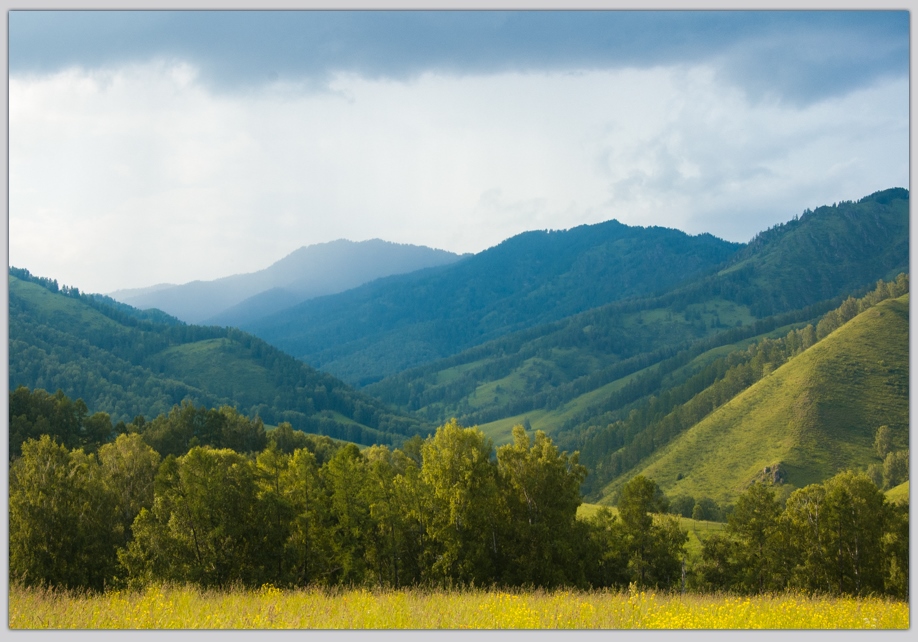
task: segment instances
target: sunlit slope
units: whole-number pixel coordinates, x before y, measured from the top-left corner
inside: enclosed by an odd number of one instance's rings
[[[910,497],[909,490],[909,481],[906,481],[886,491],[885,494],[888,500],[893,503],[902,502],[908,502]]]
[[[628,386],[638,384],[642,378],[656,380],[664,388],[676,386],[714,360],[730,352],[747,348],[750,344],[765,338],[775,338],[783,336],[802,324],[792,324],[779,327],[771,331],[705,350],[680,367],[673,369],[660,368],[666,363],[656,363],[616,379],[604,385],[579,395],[550,409],[536,409],[477,425],[497,445],[512,442],[512,429],[515,425],[527,423],[532,430],[542,430],[571,450],[580,449],[567,440],[577,432],[577,428],[594,417],[600,416],[610,406],[610,400]],[[653,392],[637,393],[631,404],[646,400]],[[484,385],[485,393],[476,392],[476,396],[488,396],[490,390]],[[513,381],[512,376],[503,381],[507,389]]]
[[[896,448],[908,447],[908,295],[881,303],[861,314],[730,401],[645,462],[605,488],[607,494],[627,479],[639,473],[653,478],[668,495],[708,496],[722,502],[732,501],[753,479],[774,478],[776,466],[784,488],[797,488],[824,480],[846,468],[862,469],[879,461],[872,446],[876,428],[885,424],[892,428]]]

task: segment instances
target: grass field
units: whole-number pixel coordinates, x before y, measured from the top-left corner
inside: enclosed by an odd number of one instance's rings
[[[195,588],[154,586],[140,592],[112,592],[91,597],[36,589],[10,588],[8,626],[12,629],[530,629],[903,629],[909,628],[909,604],[880,599],[857,599],[810,597],[795,594],[749,597],[656,594],[652,592],[578,592],[574,591],[530,592],[412,590],[390,591],[345,590],[328,592],[312,589],[285,592],[269,586],[260,590],[204,591]]]

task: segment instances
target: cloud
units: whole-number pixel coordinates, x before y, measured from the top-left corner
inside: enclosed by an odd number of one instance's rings
[[[805,105],[775,98],[754,100],[741,88],[725,81],[717,65],[659,65],[646,69],[463,74],[424,73],[406,81],[341,72],[328,78],[327,91],[317,92],[296,82],[279,80],[249,92],[215,91],[195,64],[163,59],[149,62],[10,77],[10,263],[91,291],[211,278],[260,269],[300,246],[343,237],[358,240],[376,237],[464,252],[482,250],[526,229],[559,229],[616,218],[628,224],[662,225],[744,241],[763,228],[821,204],[860,197],[880,188],[908,185],[908,80],[895,77]]]
[[[751,99],[777,96],[802,104],[841,94],[888,76],[908,76],[908,13],[904,11],[734,11],[468,12],[447,11],[339,12],[329,11],[273,12],[103,12],[11,11],[9,21],[9,66],[13,75],[53,73],[71,66],[89,68],[112,67],[158,59],[187,61],[201,71],[201,81],[213,91],[246,91],[279,81],[293,82],[319,90],[343,72],[373,79],[411,80],[426,73],[468,75],[647,68],[677,64],[718,66],[724,79],[747,91]]]

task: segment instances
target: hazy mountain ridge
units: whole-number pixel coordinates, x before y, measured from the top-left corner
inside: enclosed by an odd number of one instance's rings
[[[211,281],[194,281],[181,285],[162,284],[145,288],[116,291],[110,294],[112,298],[141,309],[158,308],[188,323],[204,323],[212,325],[239,325],[241,321],[259,317],[314,297],[341,292],[378,278],[451,263],[462,258],[454,253],[422,246],[392,243],[376,239],[357,242],[341,240],[301,247],[265,269],[250,273],[232,275]]]
[[[337,295],[314,299],[243,327],[293,355],[352,382],[365,383],[436,358],[444,357],[511,332],[561,318],[625,297],[657,292],[714,269],[741,247],[706,234],[693,237],[674,229],[630,227],[614,221],[562,231],[526,232],[458,263],[440,269],[386,278]]]

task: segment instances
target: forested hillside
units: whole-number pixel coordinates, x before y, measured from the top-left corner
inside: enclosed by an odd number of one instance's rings
[[[772,333],[779,336],[818,319],[850,294],[861,295],[873,287],[878,279],[891,278],[908,266],[908,192],[895,188],[866,197],[860,201],[822,208],[760,235],[722,269],[662,295],[615,302],[551,323],[508,335],[453,356],[394,375],[364,388],[367,392],[406,409],[418,411],[433,423],[456,417],[467,424],[479,424],[497,441],[508,438],[511,424],[529,419],[533,426],[551,433],[586,423],[594,416],[618,411],[648,395],[682,383],[717,353]]]
[[[630,227],[614,221],[562,231],[534,231],[515,236],[492,248],[450,266],[384,279],[335,296],[311,300],[261,320],[241,326],[285,351],[354,384],[363,385],[422,363],[448,356],[508,333],[554,320],[623,298],[660,292],[713,269],[735,253],[740,246],[706,235],[690,236],[673,229]]]
[[[313,369],[249,334],[233,329],[187,325],[156,311],[142,312],[100,296],[82,294],[75,288],[59,288],[56,281],[31,276],[26,270],[11,268],[9,277],[10,341],[10,386],[60,390],[73,399],[81,398],[90,412],[107,412],[114,421],[131,421],[136,415],[156,416],[185,401],[204,406],[232,406],[249,418],[259,417],[268,424],[291,423],[295,428],[362,443],[399,443],[407,436],[428,430],[419,420],[391,411],[380,402],[355,391],[337,379]]]

